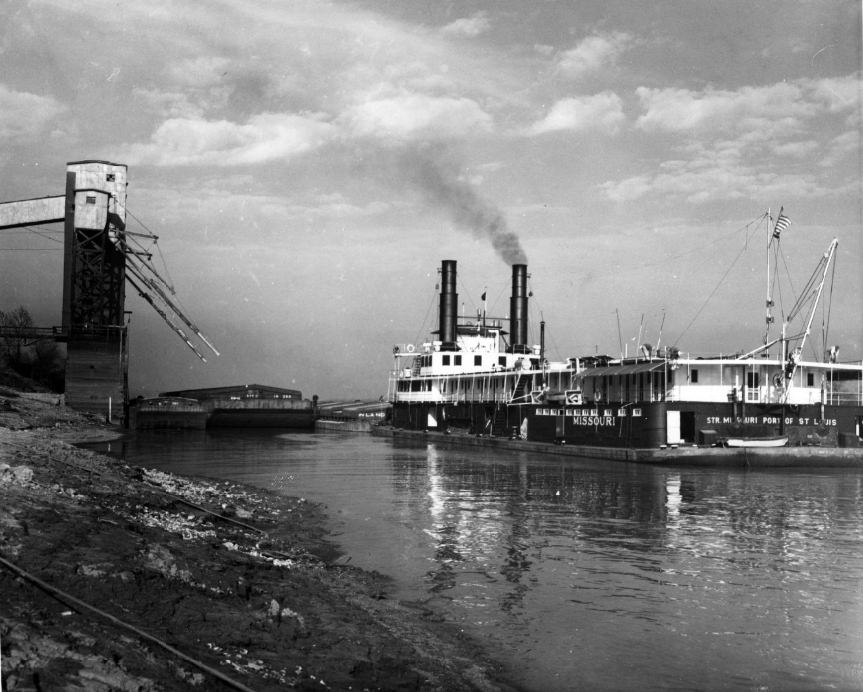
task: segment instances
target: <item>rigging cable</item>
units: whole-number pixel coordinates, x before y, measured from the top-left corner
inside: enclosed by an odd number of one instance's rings
[[[10,229],[4,230],[4,235],[10,235],[13,233],[27,233],[32,234],[62,245],[65,241],[61,238],[52,237],[47,233],[57,233],[58,231],[52,229],[48,229],[38,224],[38,226]],[[45,252],[43,251],[55,252],[61,250],[61,248],[26,248],[23,247],[19,248],[0,248],[1,252],[18,251]],[[39,232],[34,228],[43,228],[43,232]]]
[[[418,344],[422,343],[422,334],[426,333],[426,327],[428,323],[430,313],[438,295],[438,289],[433,294],[425,315],[424,319],[422,323],[414,340],[414,343]]]
[[[763,214],[757,221],[750,222],[747,226],[749,230],[746,236],[744,245],[734,259],[729,267],[693,317],[684,329],[678,336],[673,345],[676,347],[680,340],[695,322],[710,301],[722,285],[725,279],[746,251],[749,243],[749,238],[752,234],[752,229],[757,228],[757,224],[764,218]]]
[[[744,238],[744,244],[748,247],[749,240],[751,235],[751,226],[760,224],[766,216],[766,212],[759,217],[723,235],[718,235],[714,240],[701,244],[689,250],[681,252],[675,255],[664,255],[661,259],[656,262],[650,263],[640,263],[637,269],[632,269],[627,271],[637,271],[643,269],[654,267],[660,267],[665,268],[672,262],[693,254],[705,255],[705,248],[724,243],[731,237],[740,233],[744,233],[748,234]]]
[[[41,225],[28,226],[30,227],[7,229],[4,230],[4,235],[8,235],[12,233],[30,233],[46,239],[56,243],[64,243],[62,238],[51,237],[48,233],[62,233],[62,230],[48,229]],[[36,228],[41,228],[42,232],[36,230]]]
[[[540,323],[544,321],[544,311],[538,303],[530,285],[528,283],[529,301],[528,303],[529,315],[535,316],[538,311],[540,318]],[[553,349],[558,358],[566,358],[561,354],[563,353],[553,338],[548,323],[546,323],[545,336],[546,340],[552,342]],[[532,332],[535,320],[529,318],[528,323],[530,332]],[[548,356],[549,350],[548,345],[546,345],[545,354],[545,359],[549,360]],[[536,308],[532,307],[534,302],[537,302]]]
[[[129,210],[127,205],[126,210],[127,214],[145,229],[153,240],[153,244],[157,250],[163,266],[164,271],[169,280],[165,283],[171,290],[172,294],[174,294],[173,280],[168,269],[165,259],[158,244],[158,236],[154,233],[137,217]]]
[[[792,321],[813,297],[813,293],[816,289],[820,281],[819,274],[823,273],[823,269],[828,257],[822,256],[815,269],[805,285],[791,310],[789,312],[788,321]]]

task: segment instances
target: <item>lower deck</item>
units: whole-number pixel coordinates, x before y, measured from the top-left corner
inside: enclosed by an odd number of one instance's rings
[[[638,404],[609,402],[602,405],[550,406],[546,404],[456,403],[394,403],[392,415],[392,425],[405,429],[462,432],[469,434],[519,438],[545,443],[589,445],[631,448],[660,448],[666,446],[720,446],[733,437],[749,440],[785,437],[789,446],[838,447],[860,447],[863,430],[863,406],[754,404],[740,403],[663,402]]]
[[[863,447],[785,447],[781,448],[669,447],[651,449],[569,444],[551,444],[506,438],[399,429],[389,426],[373,426],[372,435],[419,440],[437,445],[499,450],[505,452],[551,455],[556,458],[591,459],[652,465],[675,466],[764,468],[823,468],[863,469]]]

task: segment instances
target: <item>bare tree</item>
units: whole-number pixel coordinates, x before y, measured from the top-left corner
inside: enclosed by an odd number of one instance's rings
[[[11,365],[20,365],[27,345],[27,331],[33,327],[33,320],[28,310],[22,306],[20,306],[9,312],[0,311],[0,328],[2,328],[2,337],[0,345]]]
[[[9,312],[0,311],[0,365],[5,365],[20,375],[37,381],[55,391],[62,391],[63,386],[64,362],[63,354],[53,339],[34,336],[34,326],[32,317],[26,308],[21,306]]]

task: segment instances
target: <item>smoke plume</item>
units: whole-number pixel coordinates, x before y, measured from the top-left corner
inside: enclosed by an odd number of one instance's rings
[[[474,187],[458,176],[457,166],[442,154],[416,150],[405,154],[402,161],[402,169],[406,175],[431,202],[444,208],[459,227],[469,231],[479,238],[488,239],[495,250],[507,264],[527,264],[526,256],[516,233],[509,228],[503,213],[478,195]]]

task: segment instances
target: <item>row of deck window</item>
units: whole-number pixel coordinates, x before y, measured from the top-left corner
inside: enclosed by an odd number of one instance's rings
[[[588,391],[592,391],[601,398],[615,397],[624,401],[637,400],[661,400],[665,398],[665,372],[658,371],[643,373],[632,373],[628,375],[613,375],[588,378],[593,383],[584,388]],[[746,389],[751,390],[758,390],[761,386],[761,373],[756,371],[746,371]],[[699,384],[699,371],[696,367],[688,370],[687,379],[690,384]],[[807,387],[815,387],[815,373],[809,372],[805,374]],[[672,370],[668,375],[668,387],[674,386],[674,378],[675,374]]]
[[[463,395],[470,400],[477,399],[482,399],[502,393],[515,386],[519,376],[510,373],[496,376],[482,375],[443,379],[437,378],[402,378],[397,381],[397,392],[432,392],[434,382],[440,387],[440,395]],[[536,387],[539,374],[537,373],[526,388],[527,392]]]
[[[442,366],[461,366],[463,362],[461,354],[442,354],[441,361]],[[473,365],[477,367],[482,367],[483,363],[483,355],[473,355]],[[432,365],[431,356],[422,356],[421,367],[429,367]],[[507,363],[506,356],[498,356],[498,366],[506,367]]]

